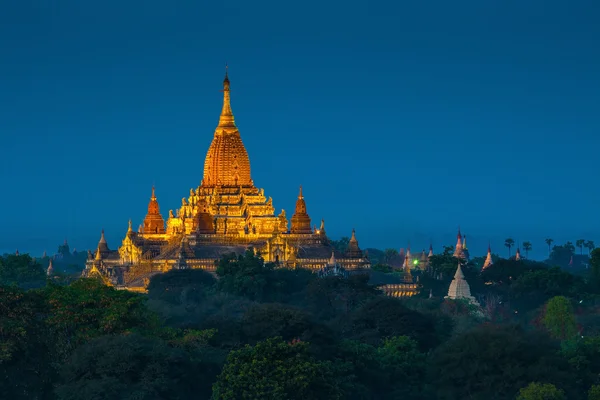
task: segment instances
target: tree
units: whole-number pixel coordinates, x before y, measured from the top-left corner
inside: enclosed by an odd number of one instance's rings
[[[527,241],[523,242],[523,248],[526,253],[526,258],[528,258],[528,253],[531,249],[532,251],[532,246],[531,242]]]
[[[252,300],[262,300],[267,294],[266,290],[270,273],[274,270],[274,264],[270,263],[265,263],[261,257],[255,255],[252,250],[247,250],[244,255],[237,256],[233,254],[224,257],[220,259],[215,273],[219,276],[218,287],[223,291],[233,294],[247,297]]]
[[[535,382],[530,384],[526,387],[521,389],[517,398],[517,400],[562,400],[566,399],[565,395],[563,390],[557,388],[552,384],[545,384]]]
[[[600,400],[600,385],[592,385],[588,392],[588,400]]]
[[[342,321],[340,321],[342,330],[346,337],[374,345],[378,345],[384,338],[395,336],[408,336],[417,341],[421,350],[427,350],[436,346],[439,342],[435,329],[435,318],[409,309],[399,299],[388,297],[380,296],[367,302]]]
[[[510,238],[509,238],[505,239],[505,241],[504,245],[508,248],[509,259],[511,255],[511,249],[514,245],[515,242],[514,239]]]
[[[172,304],[199,304],[207,295],[211,288],[215,285],[216,280],[212,274],[200,269],[186,269],[182,270],[172,270],[162,274],[157,274],[152,277],[147,288],[148,292],[148,298],[152,300],[160,300]]]
[[[588,254],[592,254],[590,253],[595,249],[595,245],[593,241],[587,241],[584,246],[585,247],[588,249]]]
[[[556,296],[549,300],[546,305],[542,322],[551,335],[552,337],[563,340],[573,338],[577,333],[577,325],[572,305],[568,298],[562,296]]]
[[[416,398],[422,390],[423,384],[425,380],[426,370],[426,359],[425,355],[419,351],[417,342],[407,336],[394,336],[384,340],[383,344],[377,350],[383,375],[387,378],[387,385],[390,389],[386,395],[377,398],[411,399]]]
[[[384,258],[383,262],[387,264],[390,264],[394,258],[398,256],[398,252],[397,250],[392,248],[389,248],[384,250]]]
[[[563,267],[567,267],[570,261],[572,256],[574,255],[575,247],[571,242],[568,242],[563,245],[555,245],[553,248],[549,258],[550,263]]]
[[[567,362],[558,354],[555,342],[549,340],[546,335],[533,331],[528,332],[516,326],[496,325],[486,324],[448,341],[435,350],[429,362],[429,380],[436,391],[435,395],[430,397],[442,400],[461,399],[515,399],[520,389],[532,382],[565,383],[564,391],[573,390],[572,385],[575,376]]]
[[[592,281],[595,285],[600,286],[600,248],[595,248],[597,249],[592,250],[589,265],[590,263],[590,270]]]
[[[562,246],[572,254],[574,254],[575,250],[575,247],[572,242],[568,241]]]
[[[294,400],[341,399],[343,395],[340,383],[342,377],[336,376],[335,370],[330,362],[315,360],[309,353],[307,343],[299,341],[286,342],[278,337],[268,339],[253,346],[248,345],[238,350],[231,351],[227,358],[226,364],[213,387],[213,399],[217,400],[256,399],[287,399]]]
[[[310,344],[311,350],[321,358],[327,356],[335,345],[334,334],[330,328],[319,322],[315,321],[311,314],[296,307],[275,303],[257,304],[248,309],[242,319],[241,323],[244,342],[251,344],[273,337],[280,337],[287,341],[295,339],[299,339]]]
[[[17,285],[26,288],[39,287],[44,285],[46,278],[46,274],[40,263],[34,260],[27,254],[18,255],[11,254],[0,257],[0,285]]]
[[[93,338],[108,334],[117,334],[139,330],[155,331],[158,322],[144,305],[144,297],[135,293],[119,290],[106,286],[94,279],[81,279],[68,286],[49,285],[43,290],[50,307],[49,314],[46,319],[46,323],[50,329],[54,339],[55,355],[58,360],[64,360],[76,347]]]
[[[550,257],[552,245],[554,243],[554,239],[550,238],[546,238],[545,241],[545,242],[548,246],[548,253],[549,257]]]
[[[15,287],[0,287],[0,397],[7,399],[44,399],[44,393],[51,393],[53,376],[52,360],[48,347],[49,342],[53,336],[48,335],[44,325],[43,316],[47,311],[47,306],[40,294],[33,291],[24,291]]]
[[[198,355],[192,357],[185,350],[168,346],[165,342],[158,339],[131,334],[99,337],[76,349],[61,369],[62,383],[55,389],[60,400],[107,399],[111,398],[128,400],[157,398],[202,399],[210,398],[212,383],[218,373],[218,367],[201,361],[202,357]]]
[[[576,239],[576,245],[580,250],[580,254],[583,255],[583,248],[586,243],[586,240],[582,239],[578,239],[577,241]]]

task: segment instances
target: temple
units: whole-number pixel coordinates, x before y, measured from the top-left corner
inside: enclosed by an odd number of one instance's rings
[[[89,254],[84,275],[98,274],[109,284],[133,289],[142,288],[151,275],[177,268],[204,269],[211,272],[216,268],[215,262],[226,254],[235,253],[240,254],[251,248],[267,262],[273,262],[282,267],[303,267],[317,272],[330,270],[334,259],[334,270],[352,273],[370,268],[370,261],[360,249],[354,230],[346,252],[340,252],[332,247],[325,231],[325,223],[322,219],[319,227],[312,228],[302,187],[300,187],[290,227],[284,209],[276,215],[272,197],[266,197],[263,189],[256,187],[251,177],[250,160],[236,124],[230,101],[230,82],[226,71],[223,86],[223,106],[217,127],[205,158],[203,175],[200,186],[190,189],[189,194],[181,199],[181,207],[174,212],[170,210],[165,222],[161,213],[155,188],[152,189],[146,217],[136,232],[131,222],[118,250],[110,250],[103,233],[94,254]]]

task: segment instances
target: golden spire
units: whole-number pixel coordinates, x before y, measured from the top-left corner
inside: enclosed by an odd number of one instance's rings
[[[129,234],[129,233],[133,232],[132,227],[132,221],[133,220],[129,219],[128,224],[128,229],[127,233]]]
[[[298,199],[303,199],[302,187],[300,184],[299,190],[299,194]]]
[[[154,201],[156,201],[155,191],[155,187],[153,184],[152,189],[151,200]]]
[[[228,67],[226,63],[226,70],[225,77],[223,83],[223,95],[224,93],[223,102],[223,106],[219,121],[218,128],[236,128],[234,118],[231,107],[230,100],[230,82],[228,78]]]

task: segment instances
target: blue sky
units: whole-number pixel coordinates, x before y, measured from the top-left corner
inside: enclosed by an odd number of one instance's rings
[[[533,241],[535,257],[545,256],[545,236],[560,242],[582,238],[600,242],[599,187],[597,183],[600,122],[600,3],[592,1],[426,1],[414,2],[372,1],[290,2],[106,1],[102,2],[21,0],[5,4],[0,19],[0,178],[1,186],[0,251],[54,251],[66,236],[77,249],[95,248],[102,227],[112,248],[120,243],[131,217],[136,227],[144,217],[153,183],[165,216],[202,178],[204,157],[219,118],[224,62],[230,65],[232,107],[251,160],[253,180],[274,200],[275,207],[292,214],[299,184],[303,185],[309,213],[314,220],[325,218],[328,233],[336,239],[356,228],[361,247],[405,247],[409,239],[416,249],[454,243],[457,225],[468,235],[472,254],[484,253],[489,239],[500,252],[505,237]]]

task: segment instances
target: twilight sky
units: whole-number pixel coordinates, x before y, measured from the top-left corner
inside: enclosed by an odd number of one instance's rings
[[[361,247],[405,247],[410,239],[413,249],[454,243],[458,224],[468,237],[472,255],[484,254],[490,239],[493,249],[504,255],[503,238],[534,242],[534,258],[546,255],[545,236],[560,242],[582,238],[600,242],[599,184],[600,108],[600,3],[596,1],[509,0],[341,1],[141,1],[21,0],[3,2],[0,18],[0,252],[54,252],[65,237],[79,250],[95,247],[102,227],[111,248],[118,247],[131,217],[136,228],[144,216],[153,183],[165,218],[202,179],[204,158],[220,115],[224,64],[229,64],[233,113],[250,157],[254,182],[291,216],[300,183],[313,221],[325,218],[328,235],[336,239],[356,228]]]

